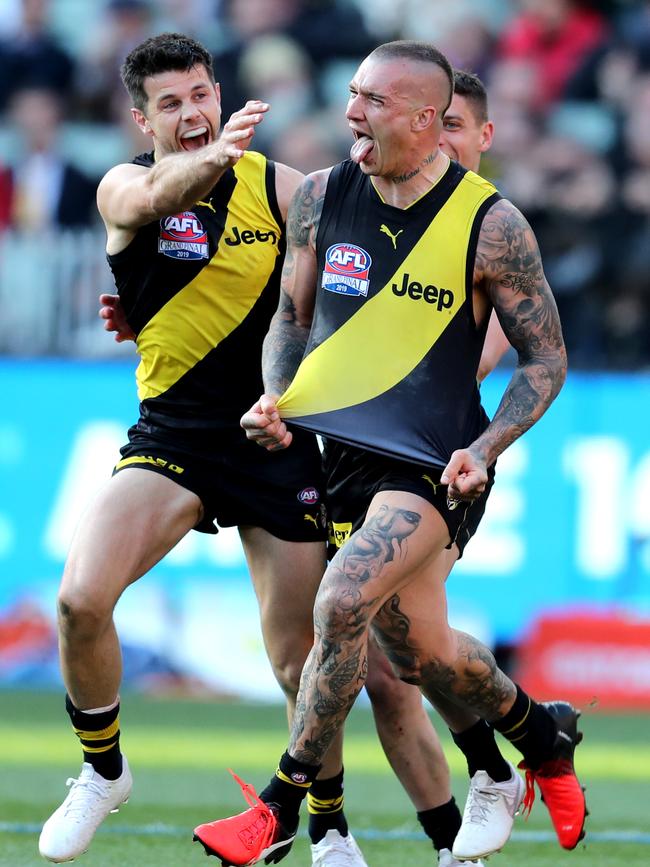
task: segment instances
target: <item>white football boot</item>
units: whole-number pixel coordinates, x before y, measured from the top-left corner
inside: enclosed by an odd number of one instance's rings
[[[61,863],[71,861],[88,850],[96,830],[109,813],[117,812],[120,806],[128,801],[132,787],[132,778],[126,758],[123,756],[123,768],[121,776],[113,781],[107,780],[97,773],[91,764],[84,762],[78,779],[68,778],[66,785],[71,788],[64,801],[45,823],[39,837],[39,851],[44,858],[55,863]]]
[[[504,782],[494,782],[484,770],[477,771],[471,779],[461,827],[455,839],[452,851],[453,857],[460,861],[475,861],[480,858],[486,858],[490,855],[501,850],[510,837],[515,817],[523,800],[525,789],[524,781],[511,764],[511,779]]]

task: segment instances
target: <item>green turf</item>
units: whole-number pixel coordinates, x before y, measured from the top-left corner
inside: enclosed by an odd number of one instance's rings
[[[216,859],[207,862],[198,844],[191,844],[191,828],[197,823],[243,809],[239,790],[225,769],[230,766],[258,788],[264,784],[286,744],[285,718],[282,708],[194,701],[169,701],[126,696],[122,713],[123,743],[137,779],[131,801],[119,814],[110,817],[100,830],[89,853],[76,863],[90,867],[174,867],[218,864]],[[0,853],[2,867],[35,867],[43,864],[36,851],[37,828],[63,797],[66,776],[78,773],[79,750],[68,728],[60,695],[0,692],[0,828]],[[346,811],[371,867],[416,867],[436,864],[429,842],[417,838],[418,828],[411,805],[390,772],[377,744],[369,711],[354,708],[346,736]],[[590,832],[633,831],[650,833],[650,722],[647,717],[610,717],[592,711],[582,720],[586,738],[578,753],[578,766],[588,790]],[[553,867],[566,864],[588,867],[647,867],[650,863],[650,845],[622,842],[603,842],[596,839],[572,853],[562,852],[554,841],[533,842],[520,838],[522,833],[551,831],[546,809],[538,802],[529,821],[517,820],[515,837],[504,852],[490,860],[490,867]],[[467,785],[461,758],[440,727],[453,772],[456,797],[462,803]],[[289,867],[310,865],[307,841],[302,837],[282,864]],[[377,832],[399,832],[409,839],[376,838]],[[156,823],[161,828],[157,834],[150,833]]]

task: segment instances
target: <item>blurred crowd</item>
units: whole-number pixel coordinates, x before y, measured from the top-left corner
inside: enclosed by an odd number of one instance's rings
[[[119,78],[119,66],[130,49],[150,34],[175,29],[198,37],[214,53],[216,75],[222,86],[224,118],[251,97],[267,100],[272,108],[256,136],[255,146],[270,156],[306,172],[346,158],[351,140],[344,116],[348,83],[360,59],[378,43],[398,38],[429,39],[445,52],[455,66],[478,73],[487,86],[496,135],[482,170],[527,216],[539,238],[548,277],[559,304],[573,368],[641,369],[650,367],[650,0],[453,0],[225,0],[3,0],[0,16],[0,236],[41,238],[47,233],[98,227],[94,196],[98,177],[114,162],[125,161],[148,146],[130,119],[128,101]],[[0,265],[0,282],[12,279]]]

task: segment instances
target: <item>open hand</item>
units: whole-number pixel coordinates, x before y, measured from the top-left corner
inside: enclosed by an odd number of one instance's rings
[[[262,120],[269,108],[268,104],[258,100],[249,100],[243,108],[233,113],[224,126],[219,136],[213,144],[217,159],[224,167],[233,165],[241,158],[251,142],[255,132],[255,128]]]

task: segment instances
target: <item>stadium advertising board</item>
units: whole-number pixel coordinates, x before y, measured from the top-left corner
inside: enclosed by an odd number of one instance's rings
[[[491,642],[519,642],[531,629],[539,615],[589,606],[591,610],[630,612],[642,619],[650,616],[650,376],[573,375],[545,418],[498,461],[496,482],[483,523],[447,584],[452,622]],[[80,363],[52,361],[5,361],[0,365],[4,397],[0,418],[0,464],[3,494],[0,507],[0,680],[13,683],[57,677],[56,659],[51,657],[55,593],[71,535],[83,506],[108,477],[137,411],[132,365],[122,362]],[[188,671],[225,692],[270,696],[280,695],[269,670],[251,680],[263,653],[255,601],[235,531],[227,531],[214,538],[192,532],[149,576],[125,594],[117,613],[127,648],[127,671],[142,678],[163,679]],[[485,407],[493,411],[508,377],[498,372],[483,385]]]

